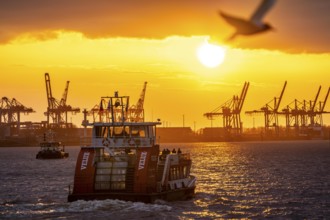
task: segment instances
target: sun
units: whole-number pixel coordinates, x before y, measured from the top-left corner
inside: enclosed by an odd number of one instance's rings
[[[200,62],[205,66],[210,68],[214,68],[218,66],[223,63],[225,56],[226,52],[225,48],[217,45],[211,44],[206,41],[197,49],[197,56]]]

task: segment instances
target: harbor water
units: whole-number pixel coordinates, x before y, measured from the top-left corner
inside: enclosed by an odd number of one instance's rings
[[[175,148],[190,152],[193,161],[192,172],[197,178],[196,196],[192,200],[172,202],[157,201],[153,204],[127,202],[116,200],[67,202],[69,187],[73,182],[76,159],[80,148],[69,146],[65,149],[69,154],[69,158],[54,160],[35,160],[39,147],[0,147],[0,219],[190,219],[257,218],[322,219],[330,218],[330,146],[329,141],[319,140],[306,141],[249,142],[211,143],[161,144],[161,149],[166,148],[171,150]]]

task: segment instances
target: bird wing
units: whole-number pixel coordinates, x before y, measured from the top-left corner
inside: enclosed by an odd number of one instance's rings
[[[259,6],[253,14],[250,20],[256,24],[261,26],[263,24],[262,21],[263,18],[272,6],[275,4],[276,0],[262,0],[261,4]]]
[[[229,15],[224,13],[220,11],[219,13],[222,18],[224,18],[225,21],[229,24],[233,26],[237,29],[239,29],[243,26],[245,26],[248,21],[240,18]]]
[[[226,39],[225,38],[225,42],[229,42],[234,40],[237,36],[237,32],[234,33]]]

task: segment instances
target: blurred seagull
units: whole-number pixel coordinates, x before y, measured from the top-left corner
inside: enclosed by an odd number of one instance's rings
[[[273,29],[273,27],[269,24],[262,21],[263,18],[272,6],[275,4],[276,0],[262,0],[261,4],[259,6],[253,14],[249,20],[244,19],[225,14],[226,13],[220,12],[220,14],[226,21],[228,23],[233,26],[236,30],[234,34],[227,39],[227,41],[233,40],[236,36],[241,35],[251,35],[264,32]]]

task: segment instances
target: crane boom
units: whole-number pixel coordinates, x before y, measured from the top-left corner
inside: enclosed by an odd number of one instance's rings
[[[243,89],[241,93],[240,99],[239,101],[238,112],[240,113],[244,103],[246,96],[249,86],[249,82],[245,82]]]
[[[321,87],[320,85],[316,96],[313,103],[312,102],[311,109],[309,110],[314,111],[315,105],[316,107],[317,100],[319,96],[321,88]]]
[[[146,90],[147,82],[144,82],[144,85],[140,95],[140,97],[136,105],[136,108],[139,109],[143,109],[144,102]]]
[[[321,112],[323,112],[326,105],[327,100],[330,92],[330,87],[329,87],[325,98],[322,106],[321,107]]]
[[[66,103],[68,92],[69,85],[70,81],[68,81],[67,80],[66,85],[64,92],[62,96],[62,98],[60,102],[61,107],[62,106],[65,106],[66,104]]]
[[[54,106],[52,92],[50,80],[50,77],[48,73],[45,73],[45,77],[46,89],[47,94],[48,106],[50,109],[54,108]]]
[[[285,82],[282,90],[278,101],[275,105],[274,112],[277,112],[278,109],[282,100],[283,95],[286,88],[287,82],[286,80]]]

